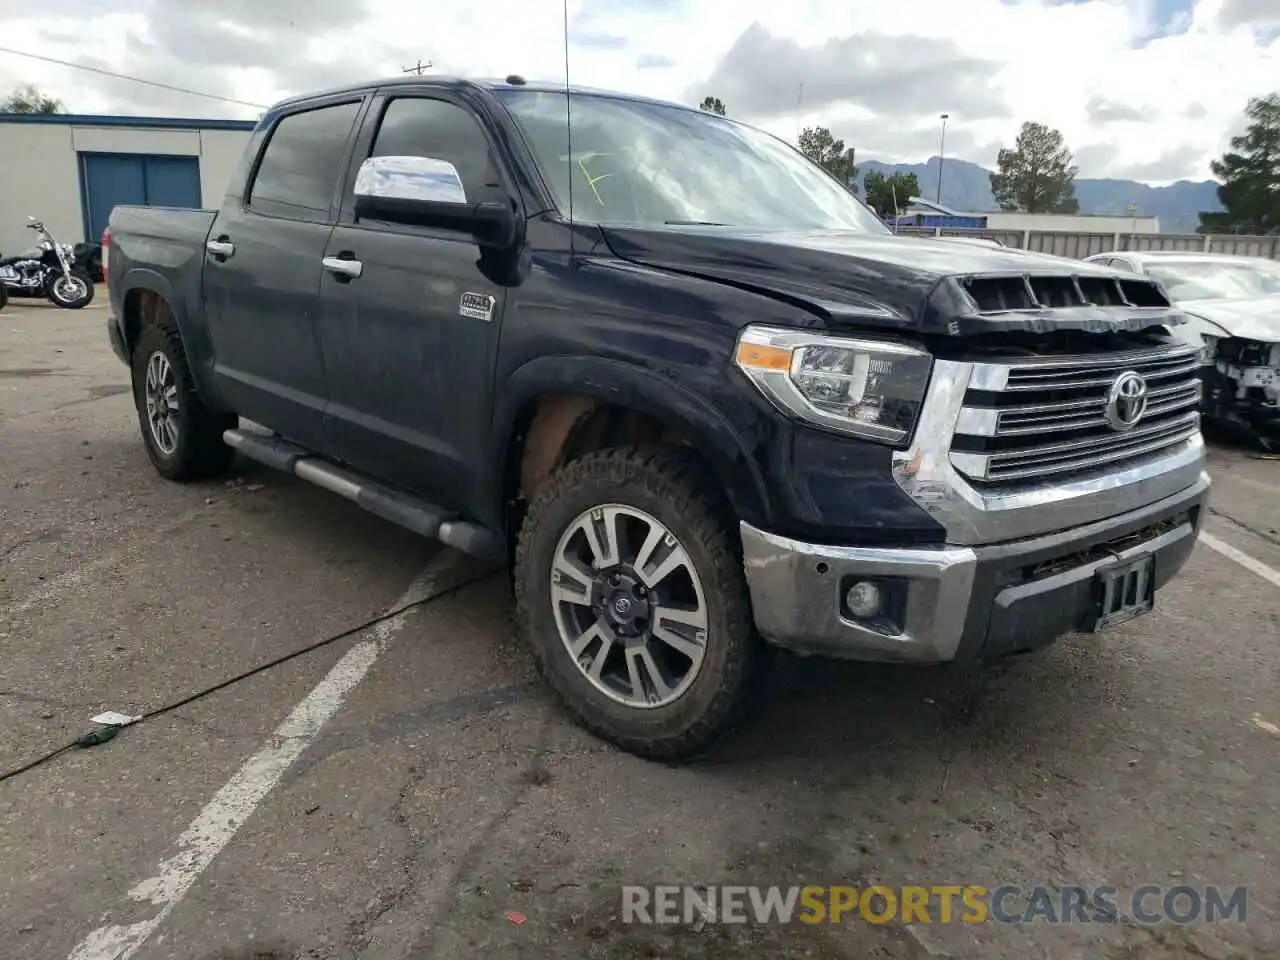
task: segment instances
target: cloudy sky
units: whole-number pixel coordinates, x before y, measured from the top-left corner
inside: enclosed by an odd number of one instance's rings
[[[1035,119],[1062,129],[1085,177],[1113,176],[1156,182],[1208,178],[1208,160],[1220,154],[1249,97],[1280,89],[1280,0],[786,0],[569,0],[570,71],[574,82],[696,103],[707,93],[722,98],[731,113],[793,140],[800,125],[827,124],[864,158],[919,162],[938,152],[939,114],[949,113],[946,153],[990,166],[1024,120]],[[0,0],[0,46],[225,98],[200,97],[0,52],[0,91],[29,82],[62,99],[72,112],[256,118],[262,106],[290,94],[396,73],[421,57],[438,73],[560,79],[564,71],[562,0],[64,0],[50,5]]]

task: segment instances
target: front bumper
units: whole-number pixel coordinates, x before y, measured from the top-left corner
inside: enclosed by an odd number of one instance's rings
[[[121,327],[116,317],[112,315],[107,318],[108,335],[112,350],[121,361],[127,365],[129,361]]]
[[[1117,561],[1147,553],[1154,554],[1156,588],[1173,578],[1189,556],[1202,524],[1210,480],[1203,471],[1192,486],[1143,508],[1062,532],[991,546],[954,546],[903,548],[868,548],[806,544],[741,524],[745,566],[758,630],[769,642],[797,651],[846,659],[930,663],[997,657],[1037,648],[1086,624],[1096,608],[1095,573]],[[868,579],[884,587],[886,614],[873,621],[858,620],[843,601],[850,585]]]

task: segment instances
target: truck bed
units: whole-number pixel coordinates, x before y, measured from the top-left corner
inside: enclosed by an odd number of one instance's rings
[[[108,263],[108,280],[112,306],[117,315],[122,315],[122,299],[127,292],[121,280],[131,271],[142,268],[162,279],[166,301],[191,315],[193,307],[198,316],[205,252],[205,243],[217,214],[217,210],[124,205],[113,208],[109,218],[110,248]]]

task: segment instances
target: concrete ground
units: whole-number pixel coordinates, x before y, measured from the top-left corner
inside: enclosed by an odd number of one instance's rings
[[[862,957],[1245,958],[1280,956],[1280,627],[1280,515],[1280,465],[1217,446],[1209,534],[1262,565],[1250,569],[1202,542],[1181,579],[1159,596],[1156,612],[1108,635],[1069,637],[1033,659],[982,669],[914,669],[800,662],[777,687],[773,705],[705,762],[673,770],[622,754],[576,729],[552,706],[512,634],[508,586],[495,575],[362,635],[324,648],[0,784],[0,954],[19,958],[261,960],[512,956],[582,958]],[[125,369],[108,351],[102,301],[79,313],[13,303],[0,314],[0,768],[6,769],[82,733],[99,710],[147,711],[482,570],[321,490],[249,465],[220,482],[175,486],[154,474],[139,440]],[[620,920],[622,884],[858,884],[951,884],[1247,886],[1247,918],[1214,925],[936,925],[634,926]]]

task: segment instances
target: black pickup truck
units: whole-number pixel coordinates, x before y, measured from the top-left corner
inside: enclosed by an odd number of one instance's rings
[[[1169,333],[1182,319],[1156,282],[1104,268],[1008,250],[896,237],[844,187],[779,139],[724,117],[632,96],[541,86],[511,76],[502,82],[420,78],[365,84],[279,103],[260,120],[219,211],[116,207],[109,220],[110,342],[131,371],[144,445],[158,472],[176,481],[211,476],[241,454],[332,490],[384,518],[511,567],[522,638],[571,714],[596,733],[638,754],[674,760],[701,750],[744,713],[779,648],[853,659],[938,663],[1025,653],[1073,630],[1099,631],[1146,612],[1194,547],[1209,485],[1199,424],[1198,354]]]

